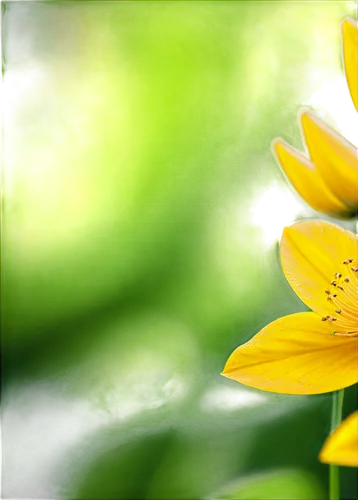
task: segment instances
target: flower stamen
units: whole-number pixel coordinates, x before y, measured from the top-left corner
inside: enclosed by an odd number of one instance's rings
[[[322,315],[322,321],[327,321],[330,323],[337,322],[337,326],[339,326],[339,330],[334,330],[330,333],[333,335],[354,337],[358,336],[358,267],[351,264],[356,264],[355,259],[349,258],[342,262],[346,267],[346,274],[344,275],[340,272],[334,273],[334,279],[330,282],[330,286],[325,291],[327,297],[328,307],[333,309],[338,316],[337,318],[331,314]]]

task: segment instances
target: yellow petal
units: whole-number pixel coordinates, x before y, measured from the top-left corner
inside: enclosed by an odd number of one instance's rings
[[[321,320],[319,316],[314,313],[297,313],[276,320],[263,329],[248,342],[235,350],[229,358],[224,368],[223,375],[248,386],[267,391],[288,394],[315,394],[333,391],[353,384],[358,381],[357,366],[357,338],[338,337],[331,335],[329,326]]]
[[[274,151],[278,162],[293,186],[306,202],[316,210],[321,211],[330,215],[342,217],[349,217],[352,215],[351,210],[340,201],[327,187],[318,173],[313,163],[305,156],[297,151],[282,140],[278,139],[273,142]]]
[[[344,260],[351,258],[355,259],[355,267],[358,257],[358,238],[354,234],[335,225],[321,221],[304,221],[285,228],[281,239],[280,250],[282,268],[287,279],[293,289],[300,299],[309,307],[321,315],[327,314],[333,306],[327,300],[328,296],[325,291],[337,272],[343,275],[347,274],[347,266],[343,264]]]
[[[357,149],[342,136],[329,127],[320,120],[312,113],[306,110],[300,113],[301,124],[305,140],[311,159],[324,182],[331,192],[343,203],[355,213],[357,212],[358,202],[358,156]]]
[[[337,465],[346,466],[358,467],[358,411],[356,411],[347,418],[343,422],[327,439],[322,449],[319,457],[322,462],[328,463],[332,463]]]
[[[347,18],[341,24],[343,43],[343,58],[347,82],[355,108],[358,110],[358,68],[357,64],[358,58],[358,26],[357,21],[351,18]]]

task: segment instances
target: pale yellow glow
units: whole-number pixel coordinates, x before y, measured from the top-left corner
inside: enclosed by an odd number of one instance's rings
[[[44,249],[47,256],[50,248],[60,249],[64,245],[78,245],[79,241],[88,240],[94,233],[103,231],[103,221],[110,223],[113,217],[118,225],[122,216],[125,220],[133,205],[133,194],[137,172],[134,167],[139,153],[129,146],[131,126],[128,121],[134,119],[128,114],[133,93],[128,90],[131,84],[125,76],[125,70],[120,66],[109,74],[106,60],[99,62],[101,70],[93,69],[91,73],[80,71],[68,74],[68,60],[59,60],[55,66],[34,61],[19,68],[10,66],[6,71],[3,84],[3,119],[6,147],[3,152],[4,174],[4,196],[8,199],[21,200],[18,211],[10,213],[12,218],[6,229],[7,241],[19,252],[23,252],[22,260]],[[120,165],[120,175],[112,168],[111,164]],[[111,188],[112,183],[117,183],[115,194]],[[115,103],[109,111],[107,103]],[[103,168],[109,169],[103,177]],[[121,140],[118,146],[118,136]]]

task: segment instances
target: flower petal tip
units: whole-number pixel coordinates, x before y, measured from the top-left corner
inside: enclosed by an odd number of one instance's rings
[[[306,129],[309,131],[314,127],[319,130],[321,134],[327,134],[336,138],[346,144],[350,144],[352,147],[351,143],[324,121],[314,112],[308,108],[301,108],[298,113],[299,122],[304,131]]]
[[[340,24],[341,31],[343,34],[345,30],[354,28],[358,29],[358,20],[355,19],[351,17],[346,17],[345,20],[344,18]]]
[[[316,117],[315,113],[309,108],[304,106],[305,107],[302,107],[298,110],[297,115],[298,122],[301,123],[302,119],[307,119]]]
[[[274,138],[271,142],[271,150],[274,151],[284,143],[284,140],[280,137],[276,137],[278,138]]]
[[[276,158],[279,163],[280,164],[281,164],[280,159],[280,153],[282,153],[282,151],[286,151],[289,149],[289,145],[281,138],[279,137],[274,139],[271,143],[271,150],[273,154]]]

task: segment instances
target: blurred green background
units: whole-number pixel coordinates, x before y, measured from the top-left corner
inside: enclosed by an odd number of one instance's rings
[[[309,105],[334,126],[353,139],[357,124],[342,72],[339,23],[346,15],[354,15],[358,2],[163,2],[3,2],[3,66],[4,76],[2,280],[3,407],[2,412],[3,498],[70,499],[263,499],[326,500],[329,469],[316,458],[329,429],[330,395],[307,397],[281,396],[252,390],[219,376],[231,351],[277,317],[306,309],[285,282],[278,259],[278,239],[283,226],[299,219],[319,217],[290,188],[270,152],[270,141],[279,135],[297,147],[302,147],[295,115],[302,104]],[[356,470],[342,468],[342,499],[357,499]],[[356,388],[348,389],[343,413],[348,414],[355,406]]]

